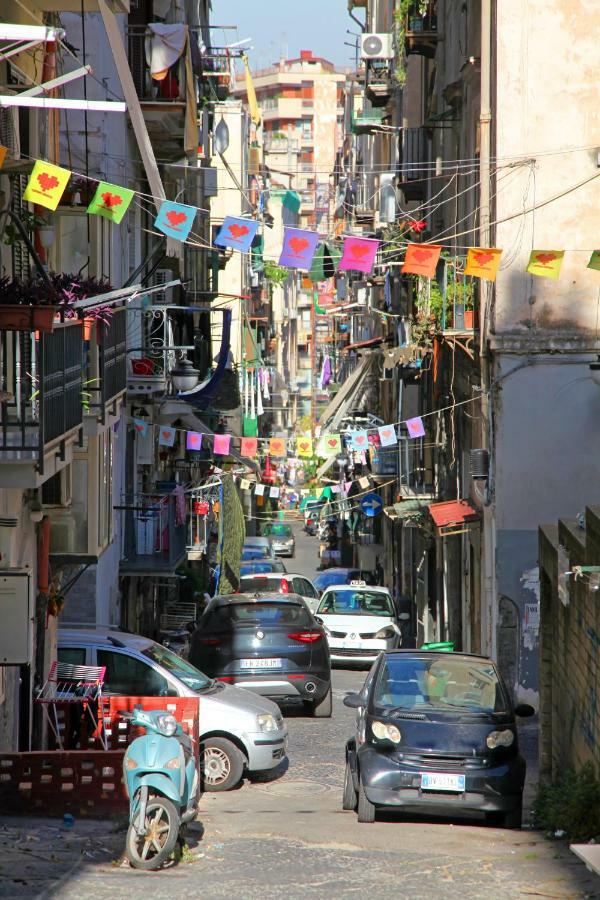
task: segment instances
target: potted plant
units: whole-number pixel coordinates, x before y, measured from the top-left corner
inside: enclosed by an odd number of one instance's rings
[[[71,307],[76,300],[85,299],[111,290],[110,285],[104,280],[92,278],[83,279],[64,273],[48,273],[47,279],[37,275],[24,279],[5,276],[0,279],[0,329],[5,330],[52,332],[57,317],[62,313],[72,318],[76,316]]]

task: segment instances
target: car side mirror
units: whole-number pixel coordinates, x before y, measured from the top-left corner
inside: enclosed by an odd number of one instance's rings
[[[350,693],[345,696],[343,700],[343,704],[347,707],[353,709],[357,709],[363,706],[363,700],[360,694],[354,693]]]
[[[324,624],[323,619],[319,616],[315,615],[315,618],[318,623],[322,625]]]
[[[514,712],[516,716],[521,717],[530,717],[534,715],[535,711],[533,707],[529,704],[525,703],[520,703],[514,708]]]

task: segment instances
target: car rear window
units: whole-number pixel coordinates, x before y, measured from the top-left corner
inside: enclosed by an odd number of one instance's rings
[[[307,608],[303,605],[292,603],[262,602],[253,602],[249,603],[236,603],[220,606],[213,610],[207,623],[208,627],[216,629],[247,625],[264,627],[282,625],[303,628],[309,628],[314,625],[313,618]]]
[[[242,551],[242,560],[252,560],[264,558],[268,558],[270,554],[270,549],[266,546],[253,546],[249,547],[244,547]]]
[[[461,710],[476,712],[500,712],[506,709],[505,697],[493,665],[485,661],[465,659],[448,653],[442,657],[426,658],[399,655],[386,658],[381,667],[374,690],[373,699],[379,706],[403,709],[444,708],[452,711]]]
[[[261,562],[254,562],[240,565],[240,575],[254,574],[259,573],[268,573],[272,572],[277,573],[285,573],[286,571],[285,565],[280,561],[270,560],[266,560]]]
[[[282,577],[276,573],[272,578],[265,574],[257,574],[252,576],[245,576],[242,581],[240,588],[241,592],[279,591],[281,586]]]

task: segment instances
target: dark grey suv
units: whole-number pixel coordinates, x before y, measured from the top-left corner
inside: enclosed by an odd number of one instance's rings
[[[203,614],[192,637],[189,660],[215,679],[241,686],[278,701],[301,699],[310,713],[316,717],[330,717],[332,708],[330,656],[325,632],[300,595],[263,592],[254,594],[246,593],[216,597],[211,600]]]

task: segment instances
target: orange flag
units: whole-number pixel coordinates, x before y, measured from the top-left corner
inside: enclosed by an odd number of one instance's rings
[[[255,437],[242,437],[240,453],[243,457],[251,458],[256,457],[258,450],[258,439]]]
[[[271,438],[269,442],[269,453],[271,456],[280,457],[286,456],[286,443],[285,438]]]
[[[3,165],[8,151],[6,147],[1,145],[0,146],[0,167],[1,169]]]
[[[69,170],[38,160],[35,164],[23,195],[24,200],[46,207],[55,211],[72,173]]]
[[[548,250],[533,250],[526,271],[533,275],[549,278],[553,280],[558,280],[564,255],[564,251]]]
[[[419,275],[430,278],[435,277],[436,268],[442,249],[441,245],[415,244],[408,244],[402,269],[402,273]]]
[[[491,248],[469,248],[467,254],[467,259],[464,274],[490,281],[495,281],[499,266],[502,250]]]

